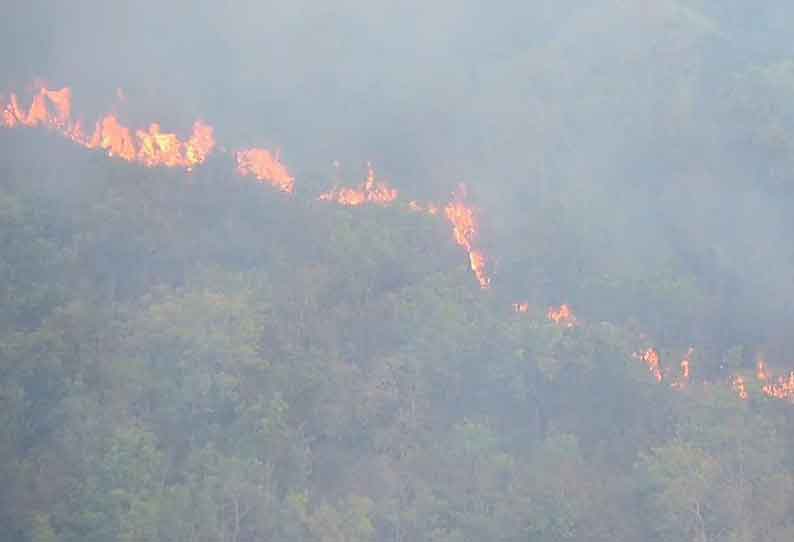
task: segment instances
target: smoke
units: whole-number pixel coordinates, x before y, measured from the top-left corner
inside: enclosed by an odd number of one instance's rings
[[[749,12],[742,2],[692,1],[632,2],[531,1],[489,5],[479,2],[276,2],[143,1],[54,3],[38,0],[6,6],[0,29],[0,88],[12,89],[41,77],[56,88],[69,84],[74,90],[75,108],[90,117],[112,110],[119,87],[126,97],[125,115],[146,122],[153,117],[178,133],[189,133],[194,119],[205,119],[229,148],[276,148],[298,183],[318,192],[332,185],[334,160],[353,173],[370,160],[398,191],[422,201],[444,202],[460,181],[468,184],[470,200],[481,208],[480,249],[493,256],[493,288],[508,304],[522,298],[541,304],[571,303],[585,318],[621,321],[637,315],[662,338],[707,342],[722,350],[743,342],[764,342],[780,336],[794,304],[794,288],[788,284],[794,259],[787,237],[792,225],[787,184],[789,112],[760,116],[765,100],[785,106],[786,70],[779,60],[793,51],[782,21],[794,11],[786,2],[770,2]]]

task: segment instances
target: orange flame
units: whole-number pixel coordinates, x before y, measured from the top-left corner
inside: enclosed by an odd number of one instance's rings
[[[280,161],[278,156],[265,149],[257,148],[253,148],[236,152],[237,169],[238,173],[243,176],[252,175],[258,180],[268,182],[283,192],[294,193],[294,179],[289,173],[287,169]]]
[[[740,376],[735,376],[732,381],[732,388],[737,394],[741,400],[748,400],[748,394],[745,383],[744,378]]]
[[[107,151],[108,155],[149,166],[183,167],[189,170],[205,161],[215,145],[212,128],[200,122],[194,123],[192,137],[187,141],[181,141],[174,133],[161,133],[159,124],[153,122],[147,131],[137,130],[133,136],[131,130],[119,122],[115,115],[107,115],[97,122],[93,136],[85,138],[80,122],[71,118],[71,91],[67,86],[57,91],[41,87],[37,91],[27,112],[20,106],[18,96],[11,94],[9,103],[0,103],[2,110],[2,125],[11,128],[21,125],[29,127],[44,126],[51,128],[78,144],[91,149],[100,148]]]
[[[69,87],[54,90],[39,86],[28,108],[22,106],[17,95],[0,96],[0,126],[11,128],[22,126],[49,128],[85,148],[105,150],[108,155],[146,166],[182,167],[188,170],[205,162],[216,146],[212,127],[200,121],[194,123],[191,138],[182,141],[176,134],[162,132],[159,123],[151,123],[147,129],[131,130],[110,113],[97,121],[91,137],[86,136],[80,121],[72,117],[72,93]],[[470,265],[481,287],[488,288],[491,280],[486,273],[487,260],[483,252],[476,247],[478,228],[474,210],[465,204],[466,195],[465,186],[461,185],[450,203],[443,207],[444,215],[452,225],[455,242],[467,251]],[[235,152],[237,172],[245,176],[251,175],[289,193],[294,192],[294,179],[276,155],[265,149],[252,148]],[[353,206],[369,203],[388,205],[396,200],[398,191],[375,179],[374,169],[368,164],[367,178],[359,189],[339,188],[322,195],[320,199]],[[763,383],[762,392],[769,397],[794,403],[794,371],[773,381],[764,359],[757,361],[756,378]],[[652,347],[633,356],[642,360],[657,382],[662,382],[663,378],[659,352]],[[578,322],[567,304],[548,310],[547,317],[556,324],[571,327]],[[680,389],[689,382],[693,350],[691,346],[680,364],[680,377],[670,385]],[[410,200],[408,209],[438,216],[442,208],[432,203],[424,204]],[[747,384],[742,376],[734,376],[729,382],[742,401],[748,399]],[[515,313],[529,313],[529,303],[513,303]],[[118,99],[126,100],[119,89]]]
[[[781,376],[776,379],[776,381],[772,382],[772,376],[769,371],[766,362],[762,358],[757,361],[756,374],[757,381],[764,383],[762,387],[762,391],[766,396],[794,403],[794,371],[790,372],[787,377]]]
[[[93,136],[86,142],[77,141],[89,148],[101,148],[107,150],[109,156],[117,156],[128,161],[133,161],[137,154],[135,148],[129,129],[118,122],[114,115],[108,115],[102,119],[102,121],[97,123]]]
[[[62,127],[70,121],[71,107],[71,92],[69,87],[58,90],[49,90],[43,87],[34,95],[31,105],[27,112],[23,111],[16,94],[11,94],[9,103],[4,104],[0,100],[0,108],[2,108],[2,117],[3,125],[10,128],[19,125],[34,127],[40,125],[48,125],[54,127]],[[55,114],[50,113],[47,106],[48,101],[55,110]]]
[[[368,164],[367,178],[361,186],[357,188],[335,188],[330,191],[319,196],[319,199],[325,201],[332,201],[347,206],[359,206],[367,203],[371,203],[379,205],[389,205],[396,199],[398,194],[397,190],[390,187],[384,182],[376,180],[374,170],[370,164]]]
[[[487,289],[490,285],[490,279],[485,270],[487,260],[483,252],[474,248],[474,244],[478,228],[473,209],[465,204],[466,191],[465,186],[461,184],[452,201],[444,209],[445,215],[452,224],[454,237],[457,244],[462,247],[469,253],[470,261],[470,266],[476,277],[482,289]]]
[[[794,371],[789,373],[788,377],[779,377],[776,382],[764,385],[761,391],[767,396],[782,400],[785,400],[794,403]]]
[[[690,372],[691,358],[694,352],[694,347],[690,347],[680,363],[680,374],[678,378],[675,382],[671,383],[671,387],[678,389],[682,389],[686,387],[689,382],[690,376]]]
[[[759,359],[757,363],[756,378],[760,381],[765,382],[769,380],[769,375],[767,369],[766,363],[763,359]]]
[[[653,348],[647,348],[644,352],[638,353],[634,353],[634,357],[643,361],[646,365],[649,371],[653,376],[657,382],[661,382],[663,378],[660,361],[660,356],[657,350]]]
[[[576,323],[576,319],[570,307],[566,304],[562,304],[558,308],[550,307],[547,312],[548,319],[558,325],[561,325],[567,327],[573,327]]]

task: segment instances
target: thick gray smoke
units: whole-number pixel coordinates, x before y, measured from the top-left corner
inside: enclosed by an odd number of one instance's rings
[[[78,109],[104,111],[120,86],[128,97],[132,115],[184,128],[198,116],[213,124],[221,138],[231,144],[278,146],[302,184],[326,186],[336,159],[356,174],[368,159],[402,191],[420,197],[444,198],[460,180],[467,182],[483,212],[483,239],[494,260],[495,285],[504,298],[519,296],[539,302],[573,302],[593,318],[620,320],[639,312],[652,322],[681,314],[681,321],[696,321],[694,329],[656,330],[673,335],[685,333],[724,349],[742,340],[771,342],[793,307],[790,192],[793,66],[785,60],[793,51],[784,22],[794,15],[790,2],[767,2],[761,7],[737,1],[585,2],[580,1],[480,2],[262,2],[156,1],[52,3],[39,0],[6,6],[0,32],[0,84],[16,89],[37,77],[73,88]],[[613,303],[615,293],[637,290],[629,302]],[[657,278],[654,288],[641,282],[651,275]]]

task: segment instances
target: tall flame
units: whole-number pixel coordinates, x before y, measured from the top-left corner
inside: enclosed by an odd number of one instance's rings
[[[635,353],[634,357],[643,361],[646,365],[649,371],[658,382],[662,382],[663,378],[663,374],[661,368],[659,352],[653,348],[648,348],[643,352]]]
[[[18,97],[12,93],[8,103],[4,103],[0,97],[0,109],[2,109],[2,124],[10,128],[20,125],[31,127],[42,125],[48,125],[54,127],[64,127],[71,119],[71,90],[66,87],[59,90],[50,90],[42,87],[34,96],[30,107],[26,113],[20,105]],[[50,113],[48,109],[48,102],[55,109],[54,113]]]
[[[478,226],[473,209],[465,204],[466,192],[465,185],[461,184],[453,197],[453,200],[444,207],[445,216],[453,226],[453,232],[456,243],[468,252],[470,260],[470,266],[476,277],[482,289],[487,289],[490,285],[490,278],[486,272],[486,258],[483,252],[474,246],[478,231]]]
[[[266,149],[256,148],[252,148],[236,152],[237,170],[239,174],[245,176],[250,175],[254,176],[257,180],[268,182],[283,192],[294,193],[294,179],[290,174],[286,167],[280,161],[278,156],[273,154]]]
[[[367,203],[371,203],[379,205],[388,205],[392,203],[396,200],[398,194],[397,190],[390,187],[384,182],[376,179],[374,170],[369,162],[367,165],[367,176],[363,184],[355,188],[337,187],[326,193],[320,195],[319,199],[325,201],[332,201],[345,206],[359,206]]]

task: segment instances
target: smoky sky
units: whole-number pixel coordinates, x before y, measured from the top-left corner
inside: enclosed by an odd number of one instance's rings
[[[543,302],[574,302],[595,318],[621,319],[639,310],[652,320],[654,311],[664,311],[665,293],[650,294],[630,278],[636,274],[652,275],[674,287],[707,292],[691,299],[693,313],[703,310],[699,330],[674,330],[703,337],[727,347],[744,333],[753,340],[767,340],[766,331],[791,315],[793,255],[788,239],[791,228],[788,146],[763,139],[791,131],[794,108],[788,105],[794,70],[785,62],[794,51],[785,23],[794,13],[788,1],[765,2],[761,7],[736,0],[633,2],[612,1],[432,2],[340,2],[180,1],[164,2],[16,2],[4,8],[0,60],[2,89],[21,89],[36,78],[73,88],[77,110],[92,114],[110,108],[120,87],[128,98],[125,113],[135,122],[160,121],[165,128],[184,129],[198,117],[214,125],[219,139],[231,146],[255,145],[281,149],[300,185],[325,187],[331,175],[331,161],[340,160],[356,180],[368,160],[403,193],[436,199],[445,197],[463,180],[482,211],[483,245],[492,253],[497,294]],[[630,307],[612,303],[614,289],[629,285],[638,292]]]

